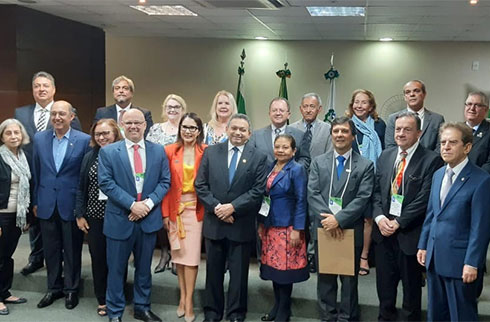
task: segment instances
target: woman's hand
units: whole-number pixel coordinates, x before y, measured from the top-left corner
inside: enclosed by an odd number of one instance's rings
[[[293,229],[290,234],[290,242],[293,248],[294,247],[299,247],[301,243],[300,236],[301,231]]]
[[[261,240],[263,239],[264,235],[264,225],[261,223],[259,223],[258,229],[257,233],[258,231],[258,235]]]
[[[76,218],[78,228],[84,232],[86,234],[88,233],[89,227],[88,223],[84,217],[79,217],[81,218]]]
[[[164,217],[163,220],[163,224],[164,228],[168,233],[169,229],[169,217]]]

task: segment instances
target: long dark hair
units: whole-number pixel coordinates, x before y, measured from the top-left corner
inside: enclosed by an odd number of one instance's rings
[[[204,133],[202,120],[198,117],[196,113],[190,112],[189,113],[185,113],[181,118],[179,122],[177,137],[176,143],[177,143],[182,146],[184,145],[183,140],[181,134],[181,130],[183,121],[187,118],[194,120],[197,126],[200,133],[196,139],[196,145],[201,146],[204,140]]]

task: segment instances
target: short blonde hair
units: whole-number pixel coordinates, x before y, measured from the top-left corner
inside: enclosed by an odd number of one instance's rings
[[[167,104],[170,99],[176,100],[182,107],[182,111],[181,115],[183,115],[186,113],[187,109],[186,103],[184,99],[180,96],[175,94],[169,94],[165,99],[162,104],[162,112],[161,117],[164,122],[167,120],[166,107]]]
[[[224,96],[228,97],[232,109],[231,114],[230,116],[235,114],[238,112],[236,102],[233,95],[229,92],[225,90],[221,90],[215,95],[210,111],[210,115],[211,119],[209,123],[211,126],[215,126],[218,122],[217,118],[216,107],[218,103],[218,100],[220,96]]]
[[[28,134],[21,122],[16,119],[12,118],[3,121],[0,125],[0,138],[3,137],[4,132],[6,128],[10,125],[15,124],[19,126],[22,136],[21,146],[26,145],[30,143],[30,139]],[[0,146],[4,144],[2,140]]]

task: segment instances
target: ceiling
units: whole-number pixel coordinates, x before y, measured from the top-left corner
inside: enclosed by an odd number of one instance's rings
[[[147,0],[147,5],[182,5],[198,14],[198,16],[149,16],[128,6],[137,5],[138,0],[38,0],[33,4],[26,4],[16,0],[0,0],[0,4],[16,4],[101,28],[111,35],[124,36],[253,39],[257,36],[264,36],[276,40],[377,40],[382,37],[390,37],[397,41],[490,41],[490,0],[481,0],[476,6],[471,6],[468,0],[273,0],[281,2],[285,6],[279,9],[254,9],[257,3],[270,0]],[[366,17],[311,17],[305,6],[358,6],[366,8]]]

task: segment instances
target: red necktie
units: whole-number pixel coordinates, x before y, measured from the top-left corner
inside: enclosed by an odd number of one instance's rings
[[[137,179],[135,180],[140,180],[143,178],[139,175],[143,174],[143,169],[141,157],[139,151],[138,153],[139,146],[138,144],[134,144],[133,146],[134,152],[133,159],[134,157],[134,168]],[[141,192],[137,194],[137,201],[141,201]]]

